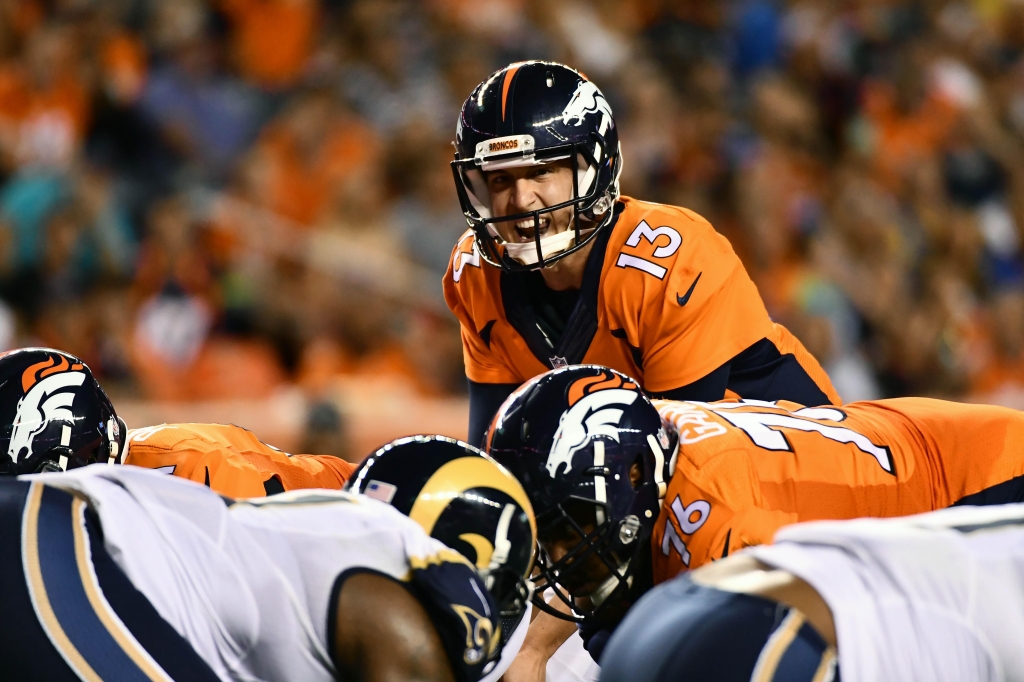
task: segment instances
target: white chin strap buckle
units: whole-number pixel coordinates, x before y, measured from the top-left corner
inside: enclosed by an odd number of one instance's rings
[[[575,229],[568,229],[559,233],[541,238],[540,242],[542,256],[544,260],[563,252],[574,246],[575,236]],[[535,240],[524,243],[503,242],[506,252],[511,258],[524,265],[533,265],[539,262],[537,252],[537,246]],[[579,230],[581,239],[591,232],[592,228]]]

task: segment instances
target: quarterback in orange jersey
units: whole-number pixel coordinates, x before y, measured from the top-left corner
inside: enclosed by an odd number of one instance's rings
[[[707,221],[689,210],[619,196],[618,179],[622,164],[615,122],[608,101],[590,80],[568,67],[546,61],[514,63],[492,75],[469,96],[458,118],[453,169],[462,209],[471,228],[456,245],[443,283],[446,301],[461,323],[466,372],[470,385],[470,442],[479,442],[496,408],[519,384],[551,368],[583,363],[604,364],[637,378],[648,393],[672,399],[715,400],[728,396],[768,400],[787,399],[810,405],[839,404],[839,398],[822,368],[793,335],[770,319],[758,292],[729,243]]]
[[[341,489],[356,466],[337,457],[322,455],[290,455],[262,442],[251,431],[232,425],[210,424],[164,424],[157,426],[129,430],[123,463],[159,470],[204,484],[217,492],[230,497],[259,497],[286,491],[309,488]]]
[[[550,585],[587,622],[608,624],[620,618],[624,608],[652,585],[748,546],[769,543],[778,528],[801,521],[911,515],[956,505],[985,505],[1024,501],[1024,413],[1005,408],[912,398],[812,407],[786,402],[744,401],[696,402],[650,401],[630,378],[603,367],[577,366],[549,372],[523,385],[498,411],[487,438],[489,454],[519,478],[536,511],[544,576],[537,592]]]

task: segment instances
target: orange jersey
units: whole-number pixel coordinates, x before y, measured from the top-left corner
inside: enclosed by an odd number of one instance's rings
[[[683,387],[703,378],[761,340],[768,339],[781,355],[792,355],[828,400],[837,405],[840,400],[821,366],[787,330],[770,319],[758,291],[726,238],[717,233],[705,219],[686,209],[622,198],[614,224],[595,237],[576,308],[557,344],[551,344],[537,326],[531,310],[523,307],[522,275],[510,275],[482,261],[472,231],[466,233],[456,247],[443,282],[447,304],[461,322],[466,373],[471,382],[515,385],[562,364],[597,364],[611,367],[639,380],[645,390],[655,394]],[[790,397],[781,381],[765,381],[765,388],[777,395],[741,394],[749,398],[776,399]]]
[[[290,455],[262,442],[251,431],[232,425],[208,424],[165,424],[128,431],[126,464],[159,470],[204,484],[219,493],[231,497],[262,497],[272,493],[307,488],[341,489],[356,466],[337,457],[322,455]]]
[[[652,538],[654,575],[656,583],[750,545],[770,543],[776,530],[785,525],[812,520],[902,516],[936,510],[1024,474],[1024,413],[1001,407],[963,404],[924,398],[905,398],[808,409],[796,404],[725,401],[713,403],[654,401],[661,415],[678,428],[680,444],[675,468]]]

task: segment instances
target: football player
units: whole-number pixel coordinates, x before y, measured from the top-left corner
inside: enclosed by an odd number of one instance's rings
[[[770,319],[757,290],[731,246],[705,219],[689,210],[619,196],[619,178],[623,163],[616,124],[608,101],[594,83],[571,68],[551,62],[530,61],[512,64],[489,76],[465,101],[457,122],[453,169],[457,193],[470,228],[456,245],[443,283],[446,302],[460,321],[470,396],[469,442],[479,443],[495,410],[519,384],[551,368],[582,363],[604,364],[637,378],[646,392],[671,399],[713,401],[729,396],[767,400],[789,399],[806,405],[839,404],[839,398],[822,368],[793,335]]]
[[[613,625],[635,599],[653,585],[748,546],[768,543],[780,527],[805,520],[908,515],[955,505],[987,505],[1024,500],[1024,413],[1004,408],[915,398],[854,403],[844,406],[807,408],[788,402],[739,401],[703,402],[649,401],[635,381],[604,367],[578,366],[551,371],[526,383],[499,409],[488,435],[488,451],[522,482],[537,514],[542,563],[538,591],[550,586],[584,626],[584,637]],[[561,616],[538,600],[536,606]],[[599,648],[607,632],[594,641]]]
[[[616,632],[603,655],[602,682],[665,682],[681,680],[812,682],[899,680],[909,682],[939,682],[1024,680],[1024,580],[1024,504],[992,507],[959,507],[901,519],[869,519],[801,524],[779,530],[771,546],[756,547],[663,584],[638,601]]]
[[[6,679],[59,681],[82,680],[477,680],[501,647],[495,603],[470,561],[426,534],[418,524],[383,502],[341,491],[301,491],[237,502],[196,484],[141,468],[96,465],[63,472],[0,480],[0,567],[6,587],[0,605],[0,651]]]
[[[26,348],[0,354],[0,423],[12,425],[5,459],[0,456],[0,474],[19,474],[73,468],[95,462],[132,464],[193,480],[231,497],[257,497],[292,490],[310,488],[341,488],[356,466],[334,456],[290,455],[262,442],[248,430],[232,425],[210,424],[165,424],[129,431],[87,365],[77,357],[52,348]]]
[[[239,427],[203,424],[165,425],[128,431],[87,366],[76,357],[51,349],[25,349],[0,356],[0,418],[10,425],[0,432],[0,447],[7,447],[6,474],[72,470],[94,463],[120,463],[127,447],[126,461],[202,483],[219,493],[258,497],[299,488],[342,488],[353,466],[329,456],[290,456],[260,442],[253,434]],[[528,586],[536,534],[528,499],[518,482],[476,448],[443,436],[420,436],[397,440],[368,457],[350,489],[388,502],[419,523],[428,534],[454,548],[476,564],[500,608],[507,635],[514,631],[530,598]]]

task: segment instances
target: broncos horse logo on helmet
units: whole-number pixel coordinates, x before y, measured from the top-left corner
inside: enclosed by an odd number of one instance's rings
[[[651,586],[650,539],[667,488],[666,484],[678,443],[675,430],[668,426],[634,380],[613,370],[594,365],[577,365],[546,372],[523,385],[500,407],[487,436],[487,452],[521,481],[536,512],[540,549],[535,595],[548,588],[571,609],[570,619],[585,623],[613,622],[628,603]],[[567,617],[536,596],[534,605],[561,618]]]
[[[22,385],[26,393],[19,401],[7,452],[12,461],[17,464],[23,452],[29,458],[33,453],[33,440],[36,435],[43,432],[49,423],[55,421],[66,421],[69,434],[73,417],[71,409],[78,388],[82,386],[86,378],[82,364],[69,362],[65,356],[59,356],[59,362],[52,357],[28,367],[22,374]]]
[[[589,444],[594,437],[604,436],[618,442],[618,425],[626,408],[633,403],[639,395],[636,383],[623,379],[618,375],[609,372],[602,376],[589,376],[578,380],[570,386],[568,400],[571,407],[561,415],[546,466],[552,477],[556,476],[561,466],[565,465],[563,473],[569,472],[574,454]]]
[[[27,348],[0,354],[0,447],[6,454],[6,461],[0,462],[0,474],[13,475],[48,470],[66,470],[95,462],[118,463],[123,453],[126,428],[88,367],[79,358],[55,349]]]
[[[579,83],[572,97],[562,113],[562,125],[580,126],[588,114],[599,113],[604,117],[599,125],[599,129],[603,132],[608,130],[613,123],[614,118],[609,104],[599,89],[592,82],[584,80]]]

